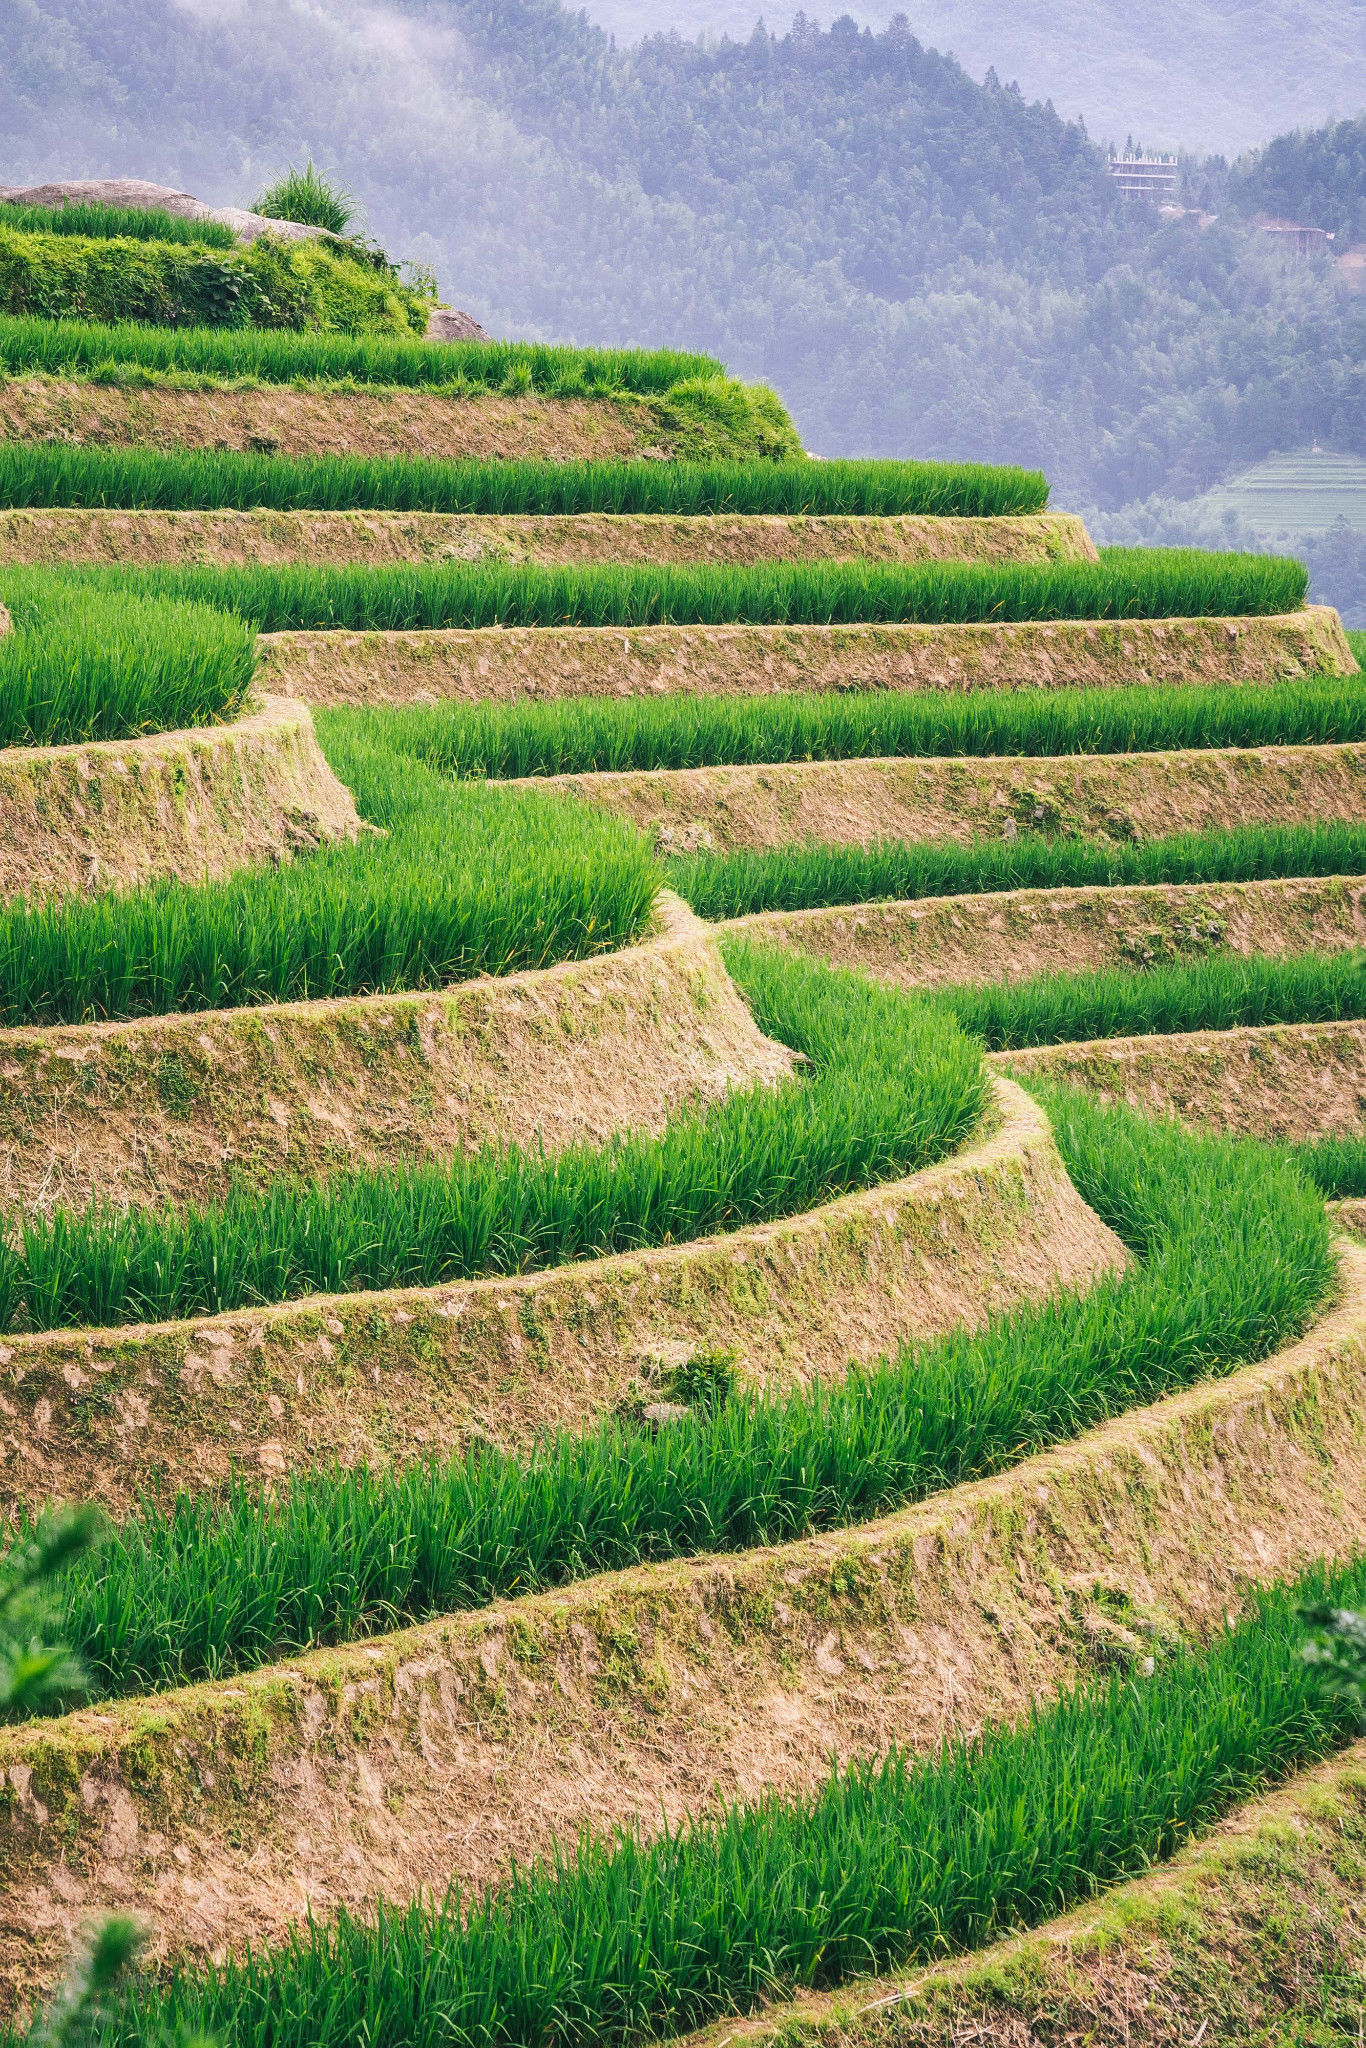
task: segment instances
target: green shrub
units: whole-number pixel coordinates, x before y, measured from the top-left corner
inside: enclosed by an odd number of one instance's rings
[[[133,322],[151,327],[312,329],[347,334],[422,335],[429,302],[394,279],[319,240],[284,242],[265,234],[253,243],[222,249],[119,237],[100,239],[50,233],[19,233],[0,226],[0,313],[43,321],[93,323]]]

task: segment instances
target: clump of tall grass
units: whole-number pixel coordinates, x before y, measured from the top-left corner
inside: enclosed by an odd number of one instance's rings
[[[310,157],[302,171],[293,164],[259,193],[252,203],[251,210],[264,217],[317,227],[337,236],[345,236],[352,230],[356,215],[356,204],[352,196],[320,171]]]
[[[665,864],[669,883],[705,920],[716,921],[762,913],[1009,890],[1240,882],[1289,877],[1366,874],[1366,825],[1334,823],[1290,826],[1248,826],[1224,832],[1189,833],[1135,843],[1050,838],[1025,830],[1015,839],[966,845],[886,841],[867,848],[820,845],[671,856]]]
[[[691,380],[725,380],[725,367],[711,357],[677,350],[588,349],[521,342],[436,342],[395,337],[298,332],[281,329],[153,328],[130,323],[108,324],[16,316],[0,318],[0,369],[13,375],[107,375],[130,369],[286,384],[299,379],[471,390],[535,390],[553,394],[664,393]]]
[[[967,1136],[983,1113],[987,1084],[976,1048],[901,995],[793,955],[779,955],[770,971],[767,1007],[775,1033],[807,1058],[806,1079],[775,1090],[763,1084],[679,1117],[658,1138],[633,1132],[601,1146],[578,1144],[552,1156],[514,1146],[399,1169],[355,1171],[308,1183],[278,1182],[262,1194],[243,1186],[212,1206],[116,1212],[101,1204],[22,1219],[0,1250],[0,1329],[106,1325],[211,1313],[319,1293],[345,1293],[525,1271],[709,1234],[806,1210],[835,1196],[905,1174],[945,1155]]]
[[[420,458],[292,457],[209,450],[165,450],[12,443],[0,445],[0,505],[15,507],[98,507],[144,509],[378,510],[456,514],[789,514],[988,516],[1040,512],[1047,502],[1048,484],[1040,473],[978,464],[876,461],[663,463],[632,461],[441,460]]]
[[[69,201],[57,207],[3,200],[0,204],[0,228],[25,233],[51,233],[95,239],[125,239],[198,244],[216,248],[232,248],[236,239],[232,229],[220,222],[182,218],[158,209],[121,208],[88,201]]]
[[[268,1495],[241,1481],[225,1499],[148,1499],[75,1584],[64,1625],[106,1693],[132,1692],[268,1662],[276,1655],[644,1561],[779,1542],[870,1517],[1013,1463],[1122,1411],[1262,1357],[1301,1332],[1333,1287],[1335,1269],[1322,1201],[1291,1162],[1264,1147],[1196,1136],[1070,1090],[1041,1088],[1065,1162],[1082,1195],[1136,1255],[1127,1274],[965,1332],[904,1349],[896,1358],[781,1397],[734,1396],[652,1435],[615,1416],[584,1435],[554,1433],[521,1455],[485,1447],[389,1473],[334,1468],[301,1471]],[[731,944],[726,949],[765,1030],[791,1034],[791,973],[782,955]],[[825,1048],[838,1044],[844,1004],[826,1009]],[[859,985],[829,972],[815,988]],[[894,1061],[903,1039],[890,1031],[886,1056]]]
[[[729,624],[970,623],[1080,619],[1103,621],[1181,616],[1274,614],[1296,609],[1304,600],[1308,574],[1301,563],[1277,557],[1180,550],[1109,549],[1099,561],[1037,564],[801,562],[754,565],[494,565],[448,562],[426,564],[181,566],[53,571],[53,577],[96,588],[115,587],[221,605],[266,631],[297,629],[386,630],[448,628]],[[763,716],[774,716],[774,699],[764,700]]]
[[[0,571],[0,598],[11,612],[14,630],[0,635],[0,747],[108,741],[228,720],[240,712],[249,692],[255,665],[255,632],[247,623],[219,609],[184,601],[107,592],[60,590]]]
[[[409,760],[338,728],[324,745],[332,767],[353,791],[360,815],[388,835],[326,849],[276,871],[248,871],[200,887],[174,881],[92,897],[12,899],[0,907],[0,1020],[7,1023],[63,1023],[427,987],[610,951],[640,935],[650,918],[661,874],[643,835],[588,806],[449,783]]]
[[[1262,686],[1152,686],[964,693],[883,692],[743,697],[580,698],[389,708],[351,714],[386,732],[391,743],[445,774],[483,779],[891,757],[1020,756],[1037,757],[1292,744],[1346,743],[1366,738],[1366,694],[1353,679],[1328,679]]]
[[[941,1958],[1054,1916],[1102,1887],[1147,1871],[1251,1792],[1347,1742],[1359,1727],[1352,1698],[1326,1688],[1300,1654],[1306,1608],[1350,1608],[1366,1599],[1366,1566],[1360,1558],[1251,1595],[1244,1617],[1202,1650],[1171,1653],[1148,1678],[1124,1672],[1031,1710],[1020,1722],[947,1738],[925,1756],[902,1748],[832,1773],[812,1797],[771,1794],[645,1837],[630,1825],[564,1844],[484,1892],[314,1920],[275,1951],[259,1950],[218,1963],[184,1963],[135,1984],[102,2024],[110,2048],[203,2027],[228,2043],[270,2043],[272,2048],[340,2048],[357,2040],[415,2048],[574,2048],[590,2042],[612,2048],[677,2036],[770,1998]]]
[[[1366,950],[1352,949],[1324,956],[1304,954],[1286,959],[1220,954],[1184,963],[1040,975],[1021,980],[943,987],[925,993],[925,1000],[997,1051],[1120,1036],[1227,1030],[1242,1027],[1345,1020],[1366,1017]]]

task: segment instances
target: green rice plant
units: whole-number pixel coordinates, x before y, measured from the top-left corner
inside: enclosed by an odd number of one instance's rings
[[[315,566],[306,564],[73,569],[49,572],[56,580],[194,599],[232,609],[264,631],[303,629],[379,630],[532,626],[606,626],[638,628],[664,624],[970,623],[1084,618],[1102,620],[1286,612],[1303,603],[1307,571],[1297,561],[1262,555],[1212,554],[1193,550],[1111,549],[1098,561],[1026,565],[943,562],[892,565],[814,562],[747,565],[491,565],[459,563]],[[720,700],[742,718],[748,709],[772,719],[778,705],[771,697],[759,708],[744,700]],[[623,711],[640,715],[633,699]]]
[[[232,229],[220,222],[182,218],[158,209],[120,208],[87,201],[69,201],[57,207],[8,201],[0,203],[0,227],[19,232],[73,235],[94,240],[124,239],[197,244],[218,248],[231,248],[237,239]]]
[[[803,1211],[839,1195],[908,1173],[945,1155],[965,1139],[981,1116],[988,1087],[977,1050],[901,995],[856,977],[840,977],[800,955],[780,955],[769,1003],[779,1035],[805,1057],[804,1080],[776,1089],[762,1083],[672,1121],[661,1137],[629,1132],[600,1146],[579,1143],[551,1157],[513,1145],[427,1164],[339,1173],[311,1183],[278,1182],[263,1194],[239,1185],[221,1203],[162,1211],[115,1211],[102,1204],[20,1219],[0,1254],[0,1328],[85,1326],[161,1320],[326,1293],[431,1285],[478,1276],[543,1269],[577,1260],[698,1237]]]
[[[705,920],[718,921],[763,913],[1012,890],[1243,882],[1277,878],[1366,874],[1366,825],[1251,826],[1136,842],[1053,838],[1025,830],[1017,838],[968,845],[887,841],[869,847],[806,845],[771,850],[675,855],[666,860],[667,883]]]
[[[0,598],[11,612],[13,630],[0,635],[0,747],[106,741],[224,721],[238,715],[248,697],[255,666],[255,632],[246,623],[223,611],[189,602],[109,592],[59,591],[37,580],[0,574]]]
[[[585,805],[451,784],[395,754],[338,729],[326,743],[330,764],[352,791],[361,816],[384,834],[320,851],[278,870],[248,870],[199,887],[173,881],[90,897],[12,899],[0,906],[0,1019],[7,1023],[61,1023],[435,987],[485,973],[500,974],[613,950],[642,935],[649,923],[661,874],[643,834]]]
[[[268,1494],[240,1480],[225,1498],[147,1499],[73,1587],[63,1624],[105,1693],[132,1692],[269,1662],[274,1656],[637,1563],[711,1551],[737,1551],[854,1523],[1006,1466],[1129,1408],[1261,1358],[1298,1334],[1330,1295],[1336,1274],[1323,1202],[1290,1161],[1263,1147],[1197,1136],[1073,1091],[1041,1088],[1066,1165],[1083,1197],[1122,1238],[1136,1261],[1124,1275],[966,1332],[904,1349],[896,1358],[775,1398],[746,1394],[700,1405],[657,1435],[615,1415],[584,1435],[553,1433],[520,1455],[478,1445],[459,1457],[377,1474],[365,1468],[301,1470]],[[819,995],[823,1046],[837,1045],[855,977],[834,972],[795,984],[785,955],[727,942],[727,954],[765,1030],[794,1037],[792,995]],[[889,1064],[906,1041],[887,1008]]]
[[[1352,949],[1324,956],[1304,954],[1286,959],[1222,954],[1186,963],[1053,974],[924,992],[924,1000],[996,1051],[1121,1036],[1228,1030],[1241,1027],[1345,1020],[1366,1017],[1366,949]]]
[[[630,462],[626,461],[441,460],[416,458],[292,457],[213,450],[165,450],[15,442],[0,444],[0,505],[11,507],[96,507],[177,510],[205,509],[348,510],[482,514],[789,514],[988,516],[1042,511],[1049,489],[1041,474],[987,465],[877,461]]]
[[[1366,1565],[1359,1557],[1250,1594],[1242,1618],[1203,1648],[1170,1652],[1147,1677],[1127,1670],[1032,1708],[1019,1722],[946,1737],[925,1755],[902,1747],[832,1772],[813,1796],[766,1794],[646,1836],[629,1824],[562,1843],[485,1891],[309,1921],[282,1944],[213,1962],[183,1962],[137,1981],[103,2014],[102,2043],[141,2045],[179,2026],[212,2029],[226,2048],[522,2048],[619,2048],[685,2034],[720,2016],[745,2014],[759,2002],[976,1949],[1013,1930],[1045,1921],[1106,1886],[1150,1870],[1251,1793],[1347,1743],[1360,1725],[1352,1699],[1325,1687],[1300,1654],[1304,1608],[1343,1610],[1366,1595]]]
[[[1324,1136],[1284,1147],[1286,1155],[1294,1160],[1327,1199],[1360,1199],[1366,1196],[1366,1136],[1344,1134]]]
[[[351,713],[400,749],[446,775],[485,779],[865,758],[994,756],[1041,757],[1292,744],[1338,744],[1366,739],[1366,693],[1352,677],[1258,686],[1149,686],[966,693],[870,691],[747,697],[576,698],[508,703],[457,702]]]
[[[673,350],[587,349],[519,342],[431,343],[415,338],[210,328],[157,329],[137,325],[0,317],[0,369],[12,375],[101,376],[134,369],[288,385],[298,379],[470,390],[514,388],[569,394],[624,392],[663,394],[691,380],[725,381],[724,366],[710,357]]]
[[[333,181],[322,174],[310,158],[302,171],[293,165],[260,192],[251,205],[251,211],[266,217],[316,227],[338,236],[344,236],[351,232],[355,223],[356,207],[354,199]]]

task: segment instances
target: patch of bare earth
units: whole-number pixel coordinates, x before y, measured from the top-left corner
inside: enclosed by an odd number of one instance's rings
[[[319,704],[409,703],[430,698],[509,701],[591,696],[762,695],[782,692],[1120,687],[1135,684],[1265,684],[1320,673],[1353,673],[1356,666],[1336,613],[1319,606],[1281,617],[1223,620],[1135,621],[1113,626],[1087,622],[1006,625],[664,626],[636,629],[554,627],[365,633],[292,632],[262,636],[263,672],[276,687]]]
[[[1191,1127],[1295,1142],[1332,1135],[1360,1136],[1366,1114],[1366,1021],[1315,1023],[1089,1041],[989,1055],[988,1064],[1024,1079],[1035,1073],[1084,1086],[1107,1100],[1121,1100],[1149,1114],[1174,1114]]]
[[[282,698],[266,698],[259,708],[230,723],[115,742],[0,750],[0,896],[24,893],[36,897],[123,887],[171,876],[193,882],[219,877],[234,869],[281,860],[338,840],[356,838],[361,828],[350,792],[335,777],[320,751],[308,707]]]
[[[266,1476],[332,1457],[377,1465],[458,1449],[476,1437],[516,1445],[551,1427],[584,1428],[612,1408],[667,1398],[671,1372],[703,1346],[729,1351],[744,1384],[781,1389],[885,1354],[910,1337],[929,1337],[1040,1300],[1059,1287],[1084,1287],[1123,1264],[1123,1248],[1074,1191],[1039,1108],[1010,1084],[996,1084],[999,1127],[938,1166],[785,1220],[679,1245],[509,1277],[382,1293],[310,1298],[283,1306],[160,1326],[15,1336],[0,1345],[0,1508],[47,1497],[98,1498],[120,1511],[151,1481],[197,1489],[221,1484],[235,1465]]]
[[[77,445],[256,450],[292,455],[417,456],[478,458],[615,459],[675,452],[649,401],[627,395],[592,399],[477,393],[457,398],[422,389],[313,390],[271,385],[190,389],[157,385],[138,387],[17,377],[0,383],[0,439]]]
[[[826,1776],[832,1751],[847,1761],[1018,1714],[1058,1689],[1179,1640],[1205,1641],[1241,1608],[1249,1582],[1292,1573],[1318,1554],[1339,1555],[1366,1540],[1366,1443],[1356,1421],[1366,1392],[1366,1252],[1342,1248],[1343,1299],[1304,1340],[1264,1364],[1131,1415],[990,1480],[957,1489],[878,1523],[782,1547],[627,1571],[213,1685],[0,1732],[0,1761],[14,1794],[0,1813],[0,1975],[10,2001],[32,1992],[82,1918],[137,1895],[157,1923],[162,1953],[219,1953],[229,1943],[278,1941],[301,1917],[458,1883],[476,1887],[580,1829],[633,1822],[646,1830],[764,1792],[810,1793]]]
[[[309,1177],[363,1165],[393,1165],[511,1143],[555,1152],[578,1140],[600,1144],[617,1131],[660,1132],[670,1117],[748,1086],[776,1084],[794,1071],[791,1052],[763,1036],[721,963],[712,934],[677,898],[663,898],[661,936],[623,952],[539,971],[478,979],[438,991],[140,1018],[132,1022],[0,1031],[0,1205],[9,1213],[106,1201],[123,1208],[221,1199],[235,1181],[265,1187],[281,1176]]]
[[[756,849],[805,844],[863,845],[891,839],[972,843],[1035,832],[1127,841],[1264,823],[1297,824],[1307,819],[1357,821],[1366,813],[1366,744],[1035,758],[905,758],[622,772],[531,779],[508,785],[556,790],[593,802],[652,832],[664,851]]]
[[[366,563],[456,561],[569,564],[610,561],[755,564],[777,561],[858,560],[889,562],[944,560],[1039,562],[1097,558],[1081,519],[1064,514],[985,518],[734,515],[701,516],[580,514],[507,516],[363,511],[132,511],[47,509],[0,512],[0,563]]]
[[[723,928],[756,941],[794,947],[840,966],[855,966],[904,987],[968,984],[1057,972],[1152,966],[1225,954],[1285,957],[1308,952],[1331,952],[1366,945],[1366,878],[1294,879],[1239,884],[1027,890],[764,914],[736,920]]]

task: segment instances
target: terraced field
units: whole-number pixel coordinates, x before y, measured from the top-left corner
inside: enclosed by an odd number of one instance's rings
[[[1304,1604],[1366,1605],[1366,1239],[1366,695],[1350,641],[1289,561],[1095,548],[1021,472],[798,462],[788,428],[740,461],[552,460],[477,352],[463,382],[407,353],[354,351],[327,399],[338,434],[355,404],[356,457],[96,447],[83,413],[58,451],[13,424],[0,475],[0,1485],[11,1531],[0,1571],[0,1768],[0,2041],[65,2024],[89,1972],[42,2018],[83,1925],[137,1911],[149,1945],[99,1998],[102,2042],[543,2044],[708,2039],[1313,2041],[1360,2018],[1361,1821],[1354,1707],[1299,1658]],[[613,419],[677,390],[677,361],[618,363],[613,387],[528,352],[523,369]],[[438,458],[379,458],[365,408],[403,376],[441,419]],[[125,344],[130,368],[213,381],[237,344],[153,334]],[[52,1537],[54,1502],[99,1507],[19,1611],[3,1591]],[[79,374],[94,340],[10,334],[35,379]],[[498,398],[504,443],[459,461],[472,415]],[[1292,1830],[1280,1863],[1228,1849]]]

